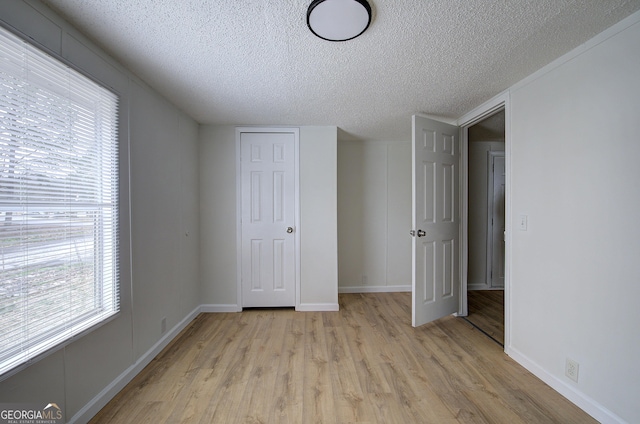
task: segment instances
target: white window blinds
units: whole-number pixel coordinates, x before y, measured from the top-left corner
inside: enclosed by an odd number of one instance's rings
[[[118,188],[117,127],[117,96],[71,68],[0,27],[0,375],[75,337],[89,328],[117,313],[119,309],[117,197]]]

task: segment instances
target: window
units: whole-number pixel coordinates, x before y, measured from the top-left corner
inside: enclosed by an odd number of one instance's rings
[[[119,309],[118,261],[117,96],[76,71],[0,27],[0,376],[54,347],[65,342],[117,313]]]

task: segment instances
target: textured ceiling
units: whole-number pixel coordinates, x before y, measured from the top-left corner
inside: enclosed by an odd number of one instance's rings
[[[352,137],[393,141],[410,139],[411,114],[420,113],[455,119],[640,8],[639,0],[369,0],[375,14],[371,26],[360,38],[340,43],[330,42],[314,37],[306,26],[306,10],[312,0],[44,0],[50,6],[127,67],[199,122],[204,124],[283,125],[336,125]]]

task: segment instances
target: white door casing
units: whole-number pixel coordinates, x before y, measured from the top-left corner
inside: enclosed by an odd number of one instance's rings
[[[240,306],[245,307],[289,307],[297,305],[299,244],[298,230],[298,186],[297,167],[298,129],[280,129],[238,128],[237,133],[237,142],[239,146],[239,192],[240,222],[239,236]]]
[[[488,171],[489,179],[487,192],[488,198],[487,269],[487,282],[491,288],[504,288],[504,275],[505,242],[504,238],[505,226],[505,157],[504,152],[488,151]]]
[[[505,229],[504,237],[505,241],[504,294],[505,352],[509,352],[511,343],[511,320],[511,256],[511,224],[513,215],[510,201],[511,197],[511,167],[510,154],[511,150],[510,103],[509,91],[504,91],[469,112],[458,119],[457,123],[461,128],[462,146],[461,193],[461,272],[460,276],[461,280],[459,315],[466,316],[468,312],[467,297],[468,282],[467,277],[468,267],[467,263],[468,247],[467,233],[468,229],[468,197],[469,193],[467,181],[468,177],[468,128],[473,125],[504,109],[505,113]]]
[[[454,126],[420,116],[414,115],[412,121],[413,138],[412,143],[412,235],[414,235],[412,243],[412,325],[416,327],[444,316],[458,312],[460,287],[460,251],[459,238],[460,230],[459,209],[460,176],[459,128]]]

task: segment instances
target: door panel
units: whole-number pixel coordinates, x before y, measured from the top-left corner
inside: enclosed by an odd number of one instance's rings
[[[421,163],[422,169],[423,182],[422,191],[423,192],[422,199],[422,206],[420,209],[422,216],[422,221],[426,223],[435,223],[436,210],[435,212],[436,204],[436,163],[425,160]]]
[[[258,291],[262,290],[262,281],[261,277],[262,273],[262,250],[263,240],[259,240],[251,239],[251,256],[250,260],[251,268],[251,275],[250,282],[252,291]]]
[[[444,163],[441,164],[443,173],[442,190],[443,195],[442,204],[443,209],[442,220],[443,223],[454,223],[455,201],[456,190],[454,186],[457,180],[455,176],[456,169],[454,164]]]
[[[416,244],[419,251],[419,257],[422,261],[422,267],[425,271],[419,275],[421,287],[420,293],[422,294],[421,299],[422,303],[426,304],[434,301],[436,297],[436,288],[435,283],[436,277],[435,273],[436,267],[436,257],[435,253],[436,249],[436,243],[432,241],[425,241]]]
[[[295,306],[295,238],[292,231],[296,227],[295,218],[295,135],[291,133],[276,133],[242,132],[240,136],[241,192],[241,250],[241,273],[242,307],[262,307]]]
[[[412,199],[413,203],[413,223],[414,235],[412,247],[412,325],[417,326],[458,311],[458,303],[460,286],[459,269],[459,145],[459,131],[457,127],[415,115],[413,121],[412,165],[413,177]]]

